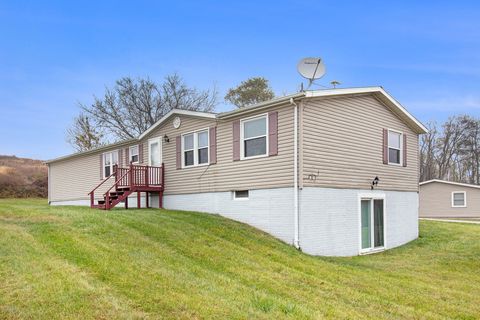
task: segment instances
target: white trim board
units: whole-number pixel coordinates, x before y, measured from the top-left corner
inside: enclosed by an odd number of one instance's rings
[[[422,182],[419,183],[420,186],[435,182],[447,184],[461,186],[475,188],[480,188],[480,185],[476,185],[464,183],[454,182],[437,179],[433,179],[431,180],[430,180]]]

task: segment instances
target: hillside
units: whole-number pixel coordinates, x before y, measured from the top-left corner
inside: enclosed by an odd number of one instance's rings
[[[251,227],[214,215],[153,209],[129,210],[117,209],[107,212],[81,207],[49,207],[44,200],[10,200],[0,200],[0,318],[5,319],[111,319],[159,318],[166,319],[269,319],[368,318],[415,319],[451,318],[474,319],[480,315],[480,225],[452,224],[422,220],[420,239],[406,246],[379,254],[349,258],[324,258],[308,256]]]
[[[37,160],[25,158],[18,158],[15,156],[10,156],[0,155],[0,198],[15,197],[46,197],[48,188],[47,179],[47,167],[43,164],[41,160]]]

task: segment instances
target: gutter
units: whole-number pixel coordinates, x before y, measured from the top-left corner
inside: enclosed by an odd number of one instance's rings
[[[300,249],[299,240],[299,209],[298,186],[298,106],[295,102],[293,98],[290,98],[290,104],[294,106],[294,178],[293,176],[294,182],[294,188],[293,186],[294,197],[294,243],[295,248]]]

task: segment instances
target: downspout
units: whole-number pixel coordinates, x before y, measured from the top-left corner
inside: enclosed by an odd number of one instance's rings
[[[49,206],[51,203],[51,175],[50,164],[46,164],[47,166],[47,199]]]
[[[299,212],[298,189],[298,105],[294,102],[293,98],[290,98],[290,104],[294,106],[294,155],[294,198],[294,243],[295,248],[300,249],[299,240]]]

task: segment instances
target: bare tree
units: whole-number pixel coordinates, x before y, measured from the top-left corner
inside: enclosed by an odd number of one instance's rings
[[[104,135],[101,129],[98,128],[95,123],[92,123],[91,119],[83,113],[81,113],[76,117],[75,117],[73,122],[72,127],[67,130],[67,141],[78,151],[84,151],[92,149],[101,146]]]
[[[451,168],[454,156],[458,151],[459,146],[462,139],[462,132],[460,123],[456,117],[451,117],[442,125],[442,134],[437,141],[438,154],[437,155],[438,177],[441,179],[449,179],[448,175],[451,171]]]
[[[439,131],[434,123],[429,124],[429,133],[422,136],[420,146],[420,180],[423,181],[435,178],[467,183],[480,184],[480,120],[469,116],[466,115],[450,117],[441,127]]]
[[[421,136],[420,145],[420,181],[424,181],[434,179],[436,176],[436,164],[435,160],[436,154],[436,149],[437,145],[436,142],[438,138],[438,131],[435,122],[431,122],[427,124],[428,133]]]
[[[134,79],[127,77],[118,80],[113,88],[107,88],[102,98],[95,97],[92,105],[79,104],[82,112],[89,117],[104,134],[100,139],[103,143],[107,140],[119,140],[133,138],[138,136],[149,128],[162,117],[174,108],[197,111],[213,111],[217,103],[217,94],[216,89],[201,91],[187,86],[177,74],[166,76],[162,83],[158,84],[149,79]]]

